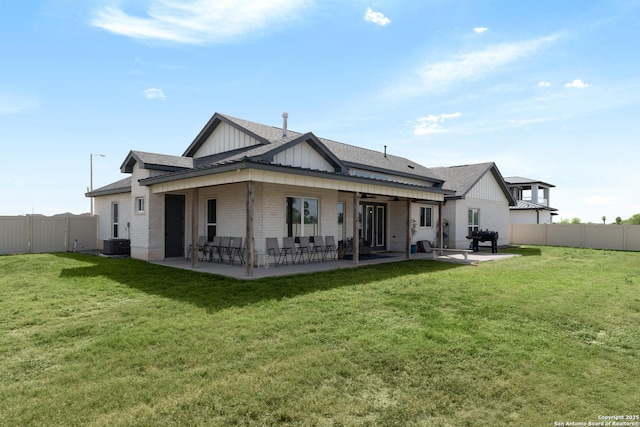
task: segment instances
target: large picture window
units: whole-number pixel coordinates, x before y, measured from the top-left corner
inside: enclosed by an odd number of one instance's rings
[[[468,229],[468,234],[466,235],[471,236],[472,231],[478,231],[479,229],[479,209],[471,208],[473,209],[469,209],[468,214],[468,220],[469,224]]]
[[[211,242],[217,233],[217,204],[216,199],[208,199],[207,202],[207,212],[206,223],[207,237],[207,241]]]
[[[289,237],[312,236],[319,234],[319,200],[315,198],[293,197],[286,197],[286,220],[287,234]]]

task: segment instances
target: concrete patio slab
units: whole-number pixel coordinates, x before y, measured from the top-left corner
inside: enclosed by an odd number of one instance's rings
[[[192,261],[181,258],[171,258],[154,263],[171,267],[222,275],[228,277],[249,280],[272,277],[310,273],[340,269],[402,261],[407,260],[405,253],[393,252],[378,253],[378,258],[360,260],[357,265],[351,260],[338,259],[324,262],[300,263],[276,266],[272,261],[268,266],[261,265],[253,269],[253,277],[246,277],[246,266],[238,264],[232,265],[206,261],[198,261],[192,267]],[[468,254],[466,261],[462,253],[446,253],[436,256],[434,261],[432,253],[423,253],[411,254],[411,260],[418,260],[446,262],[473,265],[484,262],[504,259],[520,255],[504,253],[477,252]]]

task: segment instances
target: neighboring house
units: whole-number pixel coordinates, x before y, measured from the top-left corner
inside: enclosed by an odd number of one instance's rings
[[[453,191],[443,188],[443,180],[431,170],[410,160],[317,137],[312,133],[303,134],[287,130],[287,117],[283,114],[283,128],[264,125],[216,113],[180,157],[136,151],[128,154],[121,167],[130,177],[86,194],[95,198],[95,209],[99,216],[99,240],[118,238],[130,239],[132,257],[148,260],[157,260],[185,255],[186,249],[202,235],[211,241],[215,235],[244,237],[247,246],[247,276],[251,275],[257,252],[266,251],[265,237],[332,235],[338,240],[356,237],[367,242],[373,250],[406,251],[408,258],[411,240],[436,240],[439,219],[438,212],[446,196],[453,195]],[[419,221],[418,234],[410,236],[410,218]]]
[[[494,162],[476,164],[433,168],[431,169],[445,182],[442,188],[455,191],[455,195],[446,195],[443,210],[443,243],[445,247],[456,248],[468,248],[470,243],[467,237],[472,231],[479,230],[497,231],[499,235],[498,245],[506,245],[510,243],[509,209],[516,204],[502,176]]]
[[[553,216],[557,215],[557,209],[550,207],[550,189],[556,186],[542,181],[515,176],[504,178],[510,189],[511,193],[518,203],[510,208],[510,223],[519,224],[549,224],[553,222]]]

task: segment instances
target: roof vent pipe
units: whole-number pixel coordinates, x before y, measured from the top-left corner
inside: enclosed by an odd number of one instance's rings
[[[287,124],[288,114],[287,112],[283,112],[282,114],[283,122],[283,131],[282,138],[286,138],[287,136]]]
[[[387,145],[384,145],[384,157],[387,158]]]

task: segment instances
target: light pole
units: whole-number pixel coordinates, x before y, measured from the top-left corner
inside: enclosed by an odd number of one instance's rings
[[[93,191],[93,157],[96,156],[105,157],[105,155],[103,154],[90,154],[90,191]],[[94,202],[93,197],[90,197],[90,212],[92,216],[94,212]]]

